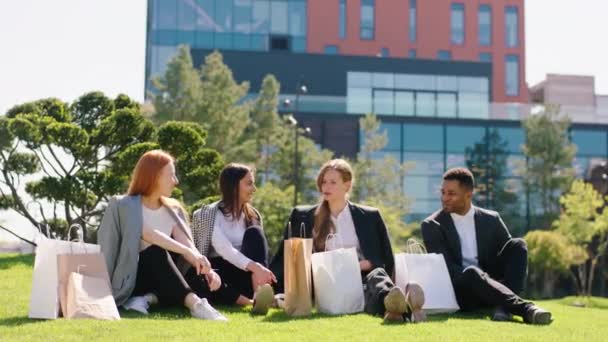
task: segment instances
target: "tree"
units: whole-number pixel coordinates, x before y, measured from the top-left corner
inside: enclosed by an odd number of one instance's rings
[[[604,198],[595,190],[591,184],[578,180],[573,182],[570,191],[560,198],[560,202],[563,206],[563,210],[558,219],[553,222],[554,227],[556,227],[558,232],[562,233],[574,244],[583,248],[586,252],[586,256],[587,262],[580,264],[577,268],[578,273],[576,275],[580,283],[577,287],[579,295],[589,297],[591,294],[596,266],[600,257],[605,253],[608,245],[608,210],[600,210],[604,205]]]
[[[544,216],[540,224],[547,225],[559,215],[559,203],[558,199],[561,193],[567,190],[573,180],[575,173],[573,166],[573,159],[577,148],[569,141],[568,132],[570,121],[567,116],[560,115],[559,107],[547,106],[544,112],[530,116],[522,122],[525,131],[526,141],[523,147],[523,151],[528,160],[522,175],[524,180],[524,184],[528,192],[532,194],[538,194],[541,205],[542,212]]]
[[[401,163],[389,155],[381,159],[374,158],[375,154],[383,148],[388,142],[386,132],[380,132],[381,123],[374,114],[369,114],[359,120],[363,136],[363,143],[361,147],[361,151],[353,165],[355,172],[355,183],[353,191],[353,200],[379,208],[388,227],[392,242],[396,250],[403,249],[408,238],[421,235],[415,231],[419,225],[415,223],[405,224],[404,219],[408,211],[409,201],[404,192],[403,180],[408,170],[412,168],[412,163]]]
[[[559,276],[569,274],[571,265],[579,265],[585,262],[586,256],[585,250],[579,246],[573,244],[564,235],[557,231],[547,231],[535,230],[527,233],[524,238],[527,243],[530,274],[529,281],[532,285],[531,288],[532,292],[544,298],[552,298],[554,294],[554,288]]]
[[[176,55],[169,61],[167,69],[164,75],[152,81],[157,93],[152,97],[156,112],[155,118],[161,122],[169,120],[192,121],[201,124],[208,133],[207,138],[207,145],[225,155],[227,160],[233,160],[235,156],[233,150],[239,146],[238,142],[248,124],[251,104],[244,100],[249,88],[248,82],[237,83],[234,79],[231,70],[223,61],[222,55],[216,51],[206,56],[205,61],[200,70],[195,68],[192,61],[189,46],[180,46]]]
[[[50,228],[50,235],[65,238],[69,227],[75,224],[84,228],[85,238],[87,231],[94,231],[99,218],[110,196],[125,191],[130,174],[138,158],[146,151],[158,148],[164,149],[175,155],[178,165],[178,176],[182,181],[176,193],[181,199],[182,189],[188,189],[187,202],[214,194],[216,190],[215,181],[223,164],[221,157],[216,151],[205,148],[205,132],[199,124],[168,122],[158,128],[141,114],[139,105],[123,94],[112,100],[100,92],[91,92],[80,97],[70,106],[56,99],[45,99],[16,106],[9,110],[5,117],[0,118],[0,209],[11,209],[23,216],[42,232],[46,234],[46,227]]]
[[[264,230],[268,241],[269,251],[273,254],[277,251],[278,245],[282,242],[284,229],[287,222],[292,208],[293,186],[282,189],[269,181],[258,188],[253,199],[252,205],[263,215]]]
[[[507,146],[508,142],[500,136],[498,130],[494,129],[488,131],[481,140],[465,150],[465,159],[467,167],[471,170],[476,179],[475,196],[475,201],[480,203],[499,212],[505,221],[510,224],[517,223],[516,227],[516,231],[521,231],[523,224],[518,206],[518,198],[517,194],[509,185],[506,178],[507,162]]]

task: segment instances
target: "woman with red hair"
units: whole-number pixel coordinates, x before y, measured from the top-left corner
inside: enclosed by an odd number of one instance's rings
[[[153,150],[145,153],[139,160],[133,172],[127,195],[115,197],[111,199],[105,212],[98,233],[98,241],[105,258],[111,281],[113,295],[117,304],[146,313],[150,304],[158,303],[165,306],[184,304],[195,318],[214,320],[227,320],[209,304],[206,298],[222,284],[220,278],[211,268],[208,259],[195,248],[184,210],[176,200],[170,198],[172,191],[178,183],[175,168],[174,158],[166,152],[159,150]]]

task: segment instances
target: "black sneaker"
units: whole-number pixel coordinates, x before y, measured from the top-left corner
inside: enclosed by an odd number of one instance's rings
[[[552,315],[550,312],[543,309],[535,305],[531,305],[526,311],[523,317],[525,323],[539,325],[544,325],[552,323]]]
[[[492,318],[493,321],[504,322],[512,321],[513,319],[513,315],[505,310],[503,307],[497,307],[494,312]]]

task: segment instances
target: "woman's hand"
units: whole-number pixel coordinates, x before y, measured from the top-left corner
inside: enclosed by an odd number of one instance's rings
[[[187,248],[186,252],[182,256],[195,268],[197,275],[208,274],[211,270],[211,266],[209,260],[204,256],[197,250],[191,248]]]
[[[219,289],[221,285],[221,279],[219,275],[213,270],[210,270],[205,276],[209,287],[211,291],[215,291]]]
[[[251,262],[247,267],[249,271],[251,271],[252,286],[255,292],[258,286],[265,284],[270,284],[278,282],[275,275],[267,268],[260,264],[255,262]]]
[[[373,266],[369,260],[362,260],[359,262],[361,271],[371,271]]]

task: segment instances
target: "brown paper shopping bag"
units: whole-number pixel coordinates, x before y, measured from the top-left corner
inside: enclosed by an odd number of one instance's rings
[[[284,241],[284,280],[285,296],[284,309],[287,314],[291,316],[303,316],[310,315],[312,310],[312,286],[311,271],[312,239],[302,238],[290,238]],[[305,236],[303,223],[301,226],[301,236]],[[291,230],[289,225],[289,235]]]
[[[57,255],[58,293],[61,311],[66,318],[68,282],[71,272],[76,272],[82,275],[102,279],[107,283],[107,287],[111,290],[111,283],[110,283],[106,265],[103,254],[99,253],[79,253],[75,254],[61,254]]]
[[[68,277],[66,308],[64,316],[69,319],[80,318],[88,318],[106,320],[116,320],[120,319],[118,311],[108,283],[105,279],[88,276],[75,272],[71,272]]]

